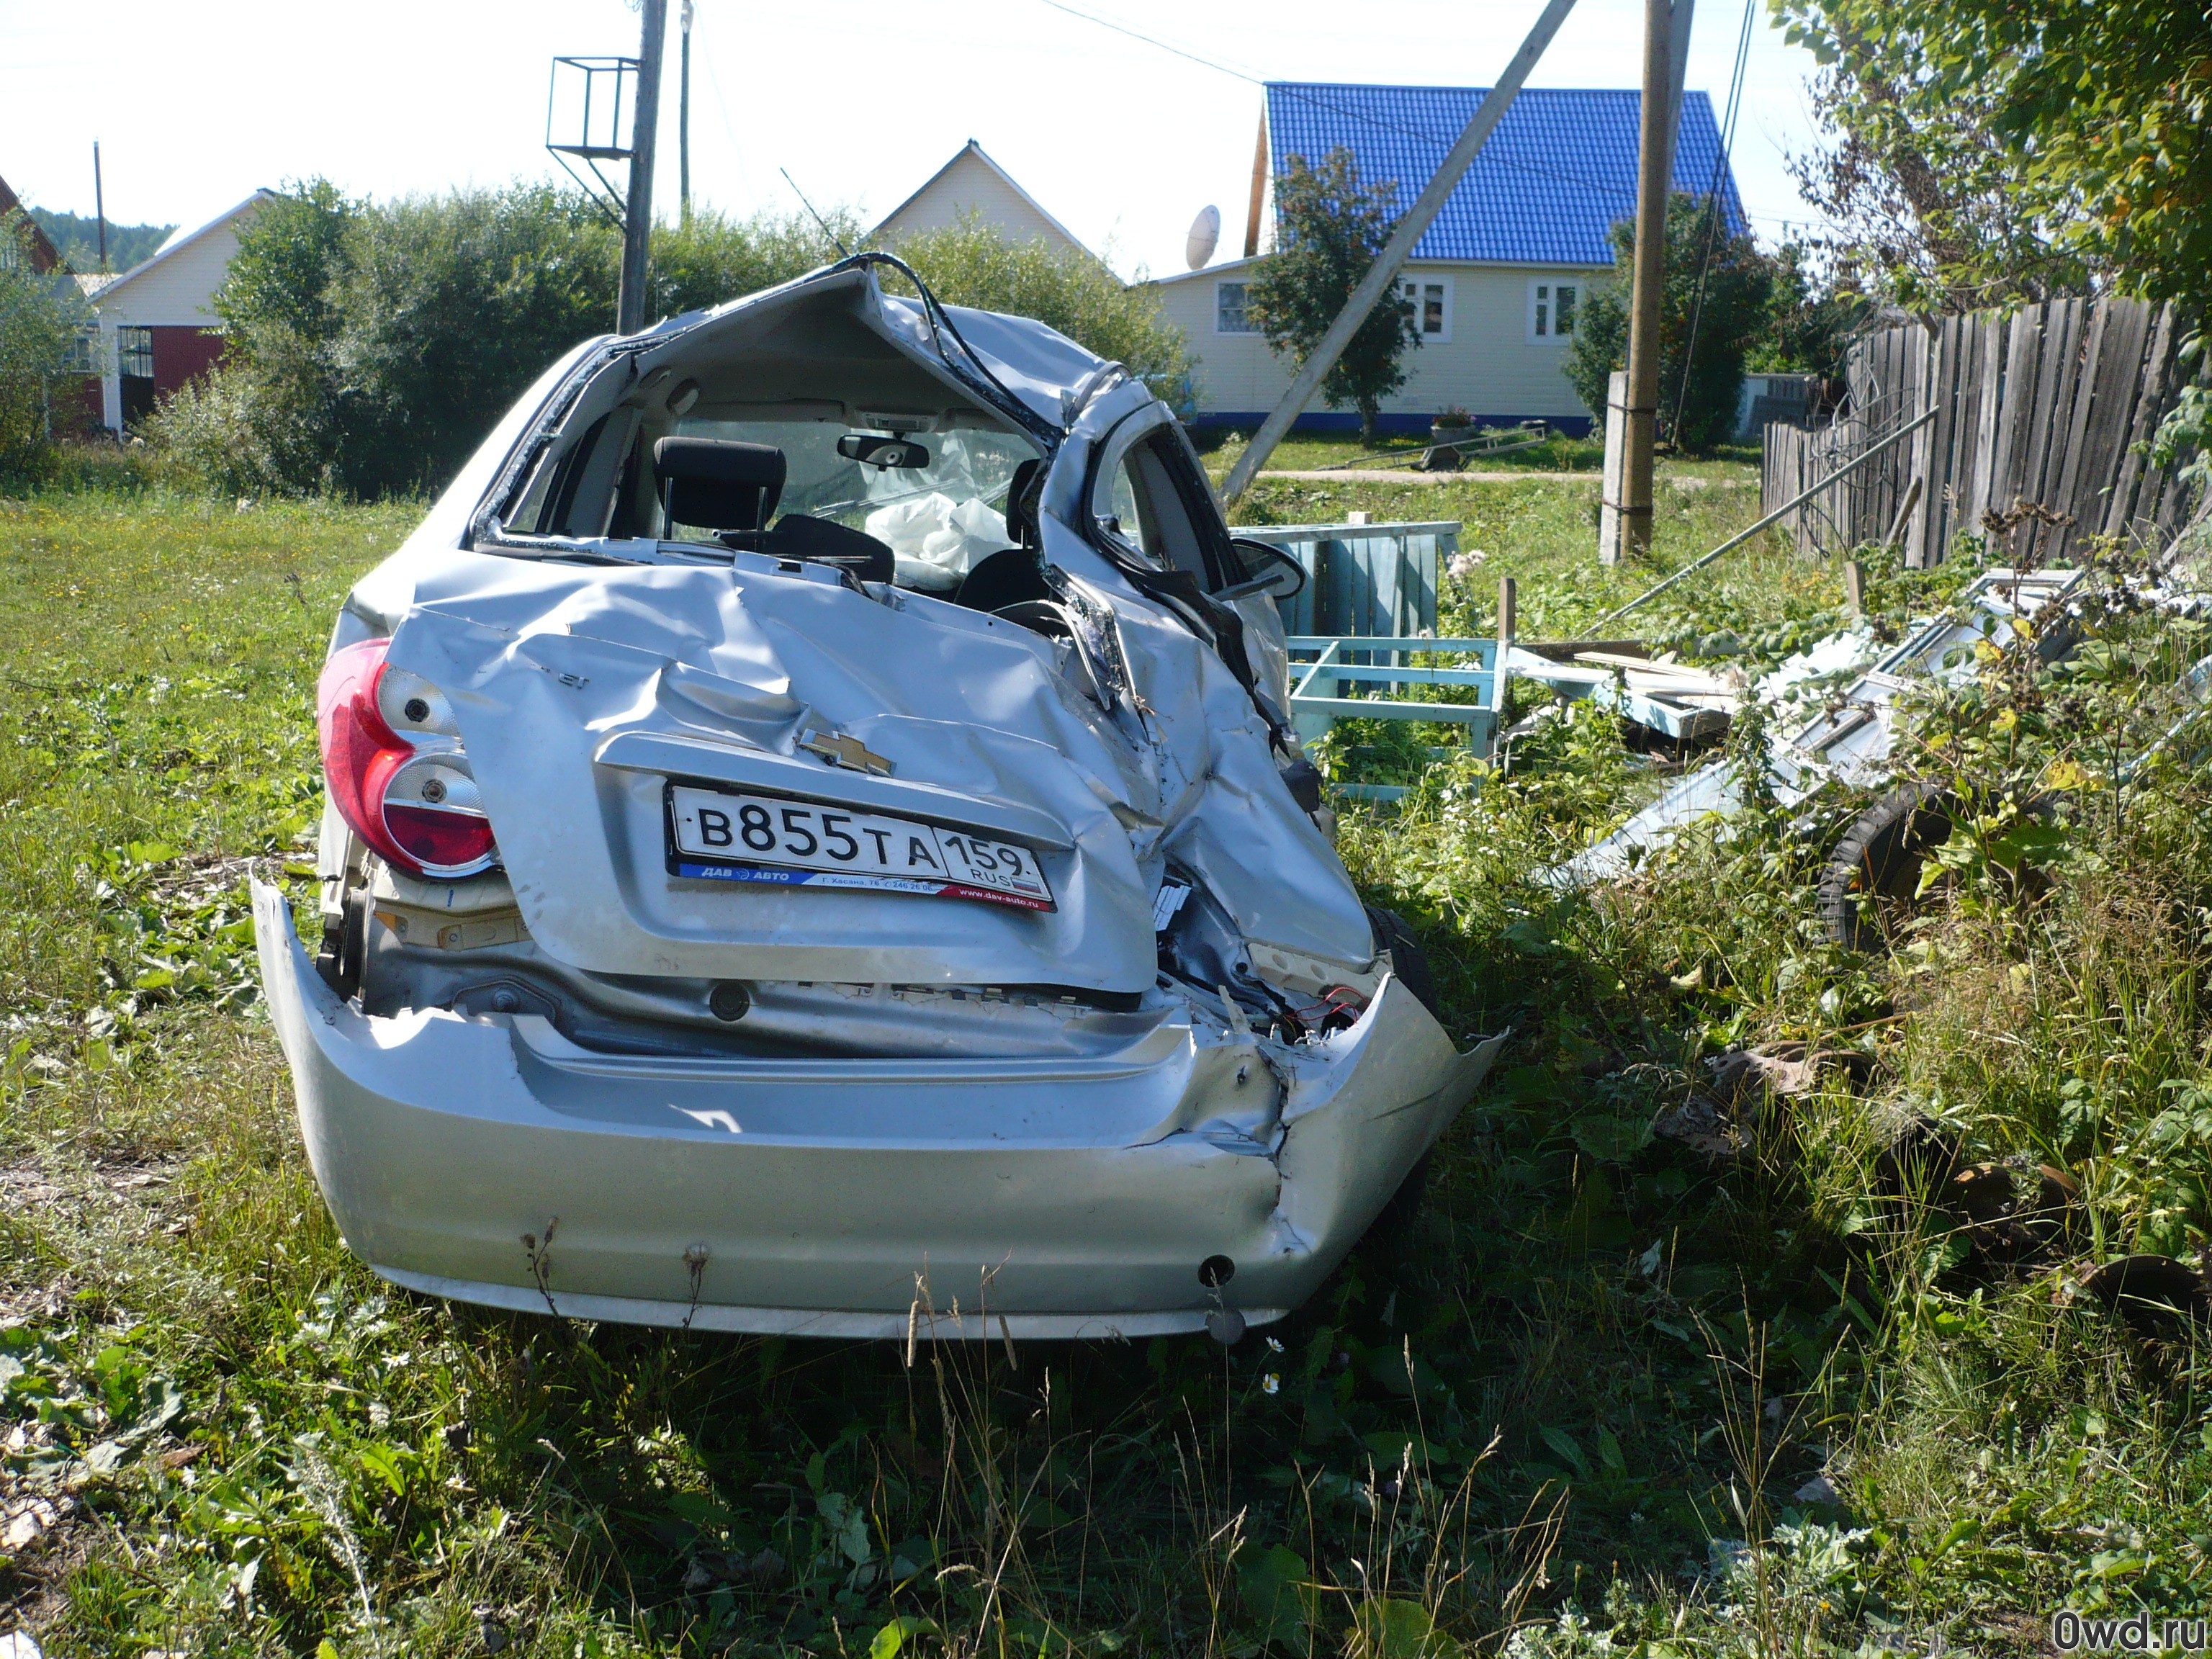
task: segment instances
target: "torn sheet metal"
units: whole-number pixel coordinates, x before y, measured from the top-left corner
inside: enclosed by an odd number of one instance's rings
[[[2031,617],[2071,596],[2084,574],[2076,568],[2024,572],[1996,568],[1978,576],[1952,608],[1940,616],[1914,623],[1905,641],[1884,652],[1864,626],[1828,638],[1760,678],[1753,692],[1770,710],[1767,784],[1781,805],[1795,805],[1832,781],[1863,787],[1876,781],[1891,750],[1897,700],[1917,684],[1931,678],[1954,684],[1976,672],[1973,648],[2014,617]],[[1740,782],[1732,763],[1719,760],[1681,778],[1609,837],[1546,873],[1559,886],[1586,884],[1625,875],[1642,852],[1663,843],[1676,830],[1711,812],[1729,811],[1741,801]],[[1801,711],[1825,686],[1834,687],[1808,717]]]

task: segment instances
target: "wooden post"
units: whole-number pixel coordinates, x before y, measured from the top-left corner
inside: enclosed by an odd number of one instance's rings
[[[1625,554],[1633,551],[1624,540],[1625,459],[1629,414],[1628,374],[1617,369],[1609,375],[1605,428],[1605,449],[1600,500],[1599,552],[1601,565],[1618,564]]]
[[[1653,511],[1653,472],[1661,351],[1661,315],[1667,234],[1671,135],[1666,126],[1672,80],[1673,7],[1669,0],[1646,0],[1638,194],[1631,299],[1624,465],[1619,502],[1620,538],[1613,556],[1641,556],[1650,551]]]
[[[1856,619],[1863,614],[1864,600],[1865,566],[1859,560],[1850,560],[1844,564],[1844,570],[1847,611]]]
[[[1509,673],[1508,657],[1515,636],[1517,606],[1517,587],[1514,577],[1502,577],[1499,583],[1495,659],[1493,665],[1493,705],[1495,712],[1492,741],[1492,756],[1495,758],[1507,722]]]
[[[1922,477],[1915,476],[1911,480],[1884,539],[1884,548],[1896,545],[1904,538],[1922,493],[1923,482]]]
[[[667,0],[641,0],[642,21],[626,202],[623,217],[624,238],[617,300],[617,332],[627,335],[641,331],[646,322],[647,258],[652,226],[653,177],[661,69]]]

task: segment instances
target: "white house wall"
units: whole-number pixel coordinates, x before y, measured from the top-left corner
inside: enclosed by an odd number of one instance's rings
[[[167,257],[106,286],[95,297],[103,324],[214,327],[220,322],[212,307],[212,296],[226,279],[228,265],[238,249],[237,220],[212,228],[189,245],[177,248]]]
[[[1056,250],[1080,248],[995,170],[971,151],[962,154],[915,197],[905,204],[878,228],[878,234],[886,240],[957,224],[972,211],[1006,240],[1019,243],[1042,237]]]
[[[1480,417],[1586,419],[1589,415],[1561,373],[1568,342],[1553,337],[1533,343],[1528,336],[1530,283],[1578,283],[1584,298],[1612,272],[1469,264],[1408,265],[1406,278],[1449,276],[1453,295],[1449,340],[1430,340],[1407,355],[1407,385],[1381,404],[1383,414],[1431,415],[1455,404]],[[1267,349],[1263,335],[1216,333],[1216,283],[1249,272],[1238,262],[1154,284],[1165,319],[1182,327],[1198,365],[1194,374],[1196,407],[1201,416],[1262,415],[1289,389],[1290,368]],[[1309,410],[1323,413],[1327,408],[1317,397]]]
[[[123,427],[122,391],[117,362],[117,330],[125,326],[176,326],[210,329],[221,325],[213,307],[213,296],[227,278],[228,269],[239,247],[238,229],[258,213],[258,203],[252,203],[226,220],[208,228],[187,243],[113,280],[91,297],[96,313],[102,374],[102,422],[118,433]]]

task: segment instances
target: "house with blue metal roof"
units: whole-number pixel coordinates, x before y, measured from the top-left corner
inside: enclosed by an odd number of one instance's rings
[[[1523,88],[1412,253],[1401,289],[1415,310],[1422,345],[1407,355],[1408,384],[1383,404],[1385,426],[1413,430],[1446,407],[1463,408],[1485,425],[1546,417],[1570,431],[1586,431],[1590,418],[1560,372],[1583,302],[1613,274],[1613,227],[1634,216],[1641,96],[1637,89]],[[1316,166],[1338,147],[1351,151],[1364,181],[1395,183],[1399,204],[1409,206],[1443,158],[1488,88],[1280,82],[1267,83],[1242,256],[1152,283],[1166,318],[1184,328],[1199,363],[1194,395],[1200,424],[1256,425],[1288,387],[1291,367],[1271,352],[1246,312],[1246,287],[1255,262],[1273,246],[1274,183],[1298,156]],[[1718,198],[1726,227],[1741,233],[1746,222],[1707,94],[1684,93],[1671,174],[1674,191]],[[1329,410],[1317,400],[1299,419],[1301,428],[1356,428],[1356,411]]]

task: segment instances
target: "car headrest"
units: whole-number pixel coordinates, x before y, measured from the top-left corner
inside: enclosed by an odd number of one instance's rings
[[[664,509],[670,522],[718,530],[761,530],[773,514],[787,477],[786,456],[778,447],[703,438],[668,437],[659,440],[653,448],[654,470],[662,484]]]
[[[1007,491],[1005,517],[1009,539],[1017,545],[1036,545],[1041,533],[1036,515],[1036,483],[1042,464],[1038,459],[1032,458],[1018,463]]]

